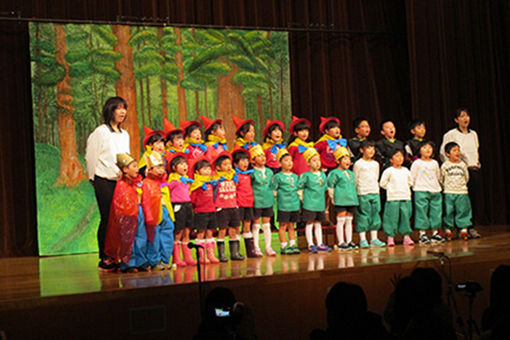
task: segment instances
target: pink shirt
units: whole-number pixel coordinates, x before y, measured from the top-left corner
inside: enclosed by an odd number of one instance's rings
[[[168,185],[170,192],[171,203],[180,203],[189,202],[191,201],[189,191],[190,184],[185,184],[180,181],[178,181],[172,180]]]

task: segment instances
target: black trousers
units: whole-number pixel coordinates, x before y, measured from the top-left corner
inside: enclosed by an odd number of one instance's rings
[[[116,185],[117,181],[107,179],[96,176],[94,178],[94,190],[100,213],[100,223],[98,228],[97,237],[98,242],[99,254],[100,259],[106,259],[107,257],[104,252],[105,244],[106,234],[110,211],[110,208],[113,197],[114,190]]]
[[[480,222],[479,217],[477,212],[479,207],[478,208],[479,202],[479,195],[480,173],[480,169],[468,168],[469,173],[468,190],[468,195],[469,195],[472,207],[472,221],[474,225]]]

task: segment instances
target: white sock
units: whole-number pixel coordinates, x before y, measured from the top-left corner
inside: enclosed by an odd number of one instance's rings
[[[467,232],[467,228],[463,228],[462,227],[461,232]]]
[[[291,240],[290,239],[289,244],[291,247],[296,245],[296,241],[295,240]]]
[[[271,238],[272,236],[271,231],[271,227],[270,223],[264,223],[262,226],[263,230],[265,246],[266,249],[270,249],[271,247]]]
[[[313,245],[314,245],[313,240],[313,223],[308,223],[310,224],[306,224],[305,231],[306,239],[309,247]]]
[[[287,242],[281,242],[281,247],[282,249],[286,247],[287,246]]]
[[[432,231],[432,236],[434,236],[438,234],[438,230],[437,229]]]
[[[206,238],[206,243],[214,243],[214,238],[208,238],[207,240]]]
[[[243,233],[243,238],[245,239],[249,239],[253,237],[252,233],[250,232],[246,233]]]
[[[344,243],[344,231],[345,217],[337,217],[336,234],[338,240],[338,244],[340,244]]]
[[[366,232],[359,232],[360,243],[362,241],[366,241]]]
[[[254,244],[256,248],[256,249],[260,249],[259,240],[259,238],[261,226],[259,223],[255,223],[254,225],[253,223],[253,234]]]
[[[217,242],[224,242],[224,239],[220,238],[217,238]]]
[[[451,229],[447,228],[445,228],[445,233],[451,233]]]
[[[319,246],[323,244],[322,235],[322,226],[320,222],[315,222],[314,227],[315,236],[317,243],[318,247]]]
[[[377,239],[378,239],[378,231],[376,230],[371,230],[370,232],[371,240],[373,241]]]
[[[346,216],[345,219],[345,232],[346,242],[348,243],[352,242],[352,229],[353,231],[352,225],[353,217],[351,216]]]
[[[238,235],[235,235],[234,239],[238,241],[242,240],[241,239],[241,235],[237,234]]]
[[[426,231],[422,230],[421,231],[420,229],[419,234],[420,237],[426,235]]]

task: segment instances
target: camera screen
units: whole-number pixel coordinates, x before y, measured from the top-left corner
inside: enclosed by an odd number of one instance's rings
[[[215,308],[215,316],[218,317],[226,317],[230,316],[230,309],[228,308]]]

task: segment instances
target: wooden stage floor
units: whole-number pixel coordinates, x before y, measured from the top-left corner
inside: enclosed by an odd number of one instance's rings
[[[371,310],[381,313],[392,289],[390,280],[395,273],[406,274],[418,266],[431,266],[439,269],[440,265],[436,256],[426,253],[430,251],[442,252],[450,258],[454,272],[453,282],[459,282],[470,279],[480,281],[485,288],[479,300],[488,301],[488,296],[490,272],[500,263],[510,263],[510,234],[505,226],[480,229],[484,235],[483,239],[466,241],[456,240],[438,245],[405,247],[401,245],[391,248],[386,247],[361,249],[346,252],[335,251],[318,254],[281,255],[221,264],[204,265],[202,274],[206,289],[221,285],[232,288],[239,299],[253,305],[257,319],[265,319],[256,309],[264,309],[262,301],[256,297],[258,293],[276,300],[281,293],[283,298],[289,299],[308,294],[305,305],[296,304],[296,308],[309,308],[306,304],[316,304],[319,311],[316,318],[304,323],[303,327],[310,330],[312,326],[325,326],[323,322],[317,325],[318,319],[324,320],[323,303],[328,287],[340,280],[358,283],[365,289]],[[50,311],[54,305],[80,305],[82,301],[100,303],[103,299],[110,303],[134,298],[147,299],[153,295],[175,296],[175,300],[184,302],[198,299],[196,266],[158,272],[136,273],[130,274],[104,273],[97,271],[97,254],[89,254],[48,257],[14,258],[0,259],[0,331],[10,328],[1,324],[2,317],[10,314],[10,321],[15,323],[16,317],[11,311],[22,313],[40,308]],[[186,335],[199,324],[196,320],[186,327]],[[292,334],[288,329],[277,336],[283,339]],[[186,312],[199,314],[195,307]],[[259,336],[264,335],[265,329],[260,329]],[[264,289],[271,290],[270,294],[263,293]],[[253,293],[256,286],[261,292]],[[299,312],[294,311],[294,315],[298,318]],[[193,295],[183,299],[184,294]],[[45,324],[41,318],[41,328]],[[168,311],[168,319],[172,317]]]

